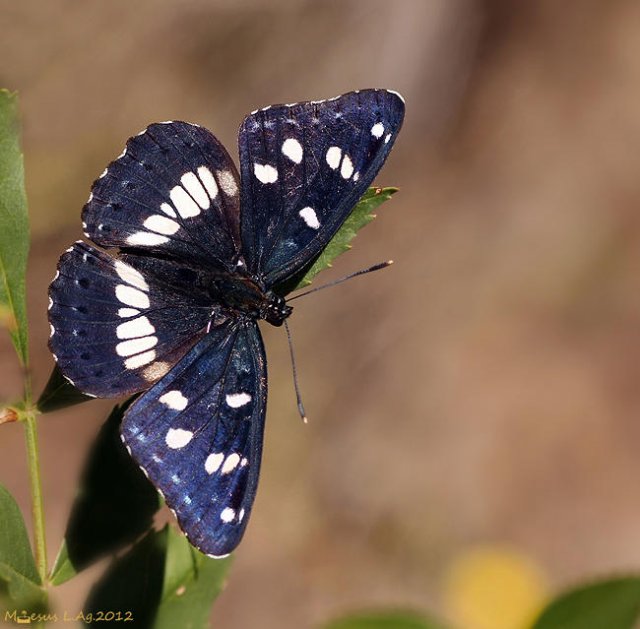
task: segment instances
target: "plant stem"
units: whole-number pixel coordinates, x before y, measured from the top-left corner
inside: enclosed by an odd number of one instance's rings
[[[39,456],[38,438],[36,421],[37,413],[30,405],[26,408],[23,422],[25,428],[32,509],[35,545],[35,558],[38,571],[42,584],[46,585],[47,575],[47,563],[46,548],[45,525]]]

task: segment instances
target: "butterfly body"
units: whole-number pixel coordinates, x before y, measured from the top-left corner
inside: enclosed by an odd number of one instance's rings
[[[267,391],[266,357],[257,323],[260,319],[279,327],[293,312],[284,297],[320,255],[384,163],[402,123],[405,105],[396,93],[385,90],[361,90],[331,100],[273,106],[250,114],[239,128],[240,173],[216,138],[203,127],[182,122],[157,123],[129,140],[124,152],[97,178],[82,214],[85,236],[98,246],[77,242],[63,254],[49,292],[50,347],[63,374],[82,391],[100,397],[113,397],[145,391],[128,409],[121,427],[122,440],[132,456],[165,498],[192,544],[211,556],[224,556],[234,549],[244,533],[256,492],[261,458]]]

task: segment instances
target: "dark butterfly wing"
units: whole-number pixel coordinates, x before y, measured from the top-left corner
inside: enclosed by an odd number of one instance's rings
[[[212,312],[211,304],[193,290],[177,292],[175,285],[179,283],[180,268],[170,262],[154,261],[165,269],[163,281],[136,268],[137,260],[134,256],[113,257],[82,242],[77,242],[61,257],[56,276],[49,289],[50,348],[62,371],[82,392],[101,397],[114,397],[146,389],[166,373],[205,331]]]
[[[83,210],[83,227],[87,238],[102,246],[142,249],[218,268],[233,269],[237,262],[239,247],[239,200],[237,171],[227,152],[210,132],[201,127],[183,122],[151,124],[145,131],[129,140],[122,155],[109,165],[93,185],[90,197]]]
[[[260,465],[266,404],[266,363],[262,341],[256,323],[220,318],[204,338],[157,384],[134,403],[126,413],[121,429],[123,441],[135,459],[164,497],[190,542],[204,553],[217,557],[229,554],[238,544],[245,530],[256,492]]]
[[[244,120],[239,135],[241,174],[241,220],[242,250],[249,272],[270,287],[278,285],[311,263],[321,252],[342,224],[356,203],[371,183],[387,157],[402,123],[404,112],[404,101],[394,92],[383,90],[362,90],[325,101],[273,106],[254,112]]]

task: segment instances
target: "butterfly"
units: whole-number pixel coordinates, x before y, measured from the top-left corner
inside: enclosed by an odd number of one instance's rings
[[[121,439],[131,455],[164,498],[191,544],[210,557],[224,557],[236,548],[244,533],[256,494],[261,460],[267,396],[266,356],[257,323],[259,319],[280,327],[293,310],[284,297],[321,254],[386,161],[404,117],[404,100],[394,91],[369,88],[326,100],[265,107],[245,117],[238,134],[240,174],[222,144],[207,130],[199,125],[176,121],[153,124],[127,142],[125,150],[95,181],[82,213],[84,236],[94,244],[78,241],[62,255],[49,290],[50,348],[62,373],[82,392],[97,397],[117,397],[145,391],[128,408],[121,426]]]

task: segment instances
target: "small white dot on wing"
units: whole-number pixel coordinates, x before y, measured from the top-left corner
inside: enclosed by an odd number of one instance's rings
[[[182,411],[187,407],[188,403],[188,399],[178,390],[173,390],[164,394],[159,398],[159,402],[174,410]]]
[[[53,301],[50,296],[48,299],[48,310],[52,310],[51,309],[53,305]]]
[[[334,170],[337,169],[340,163],[342,152],[340,148],[336,146],[332,146],[327,150],[326,157],[326,161],[330,168]]]
[[[213,453],[208,456],[205,462],[205,469],[208,474],[212,474],[216,472],[220,467],[224,458],[224,454],[219,452],[220,453]]]
[[[51,323],[50,326],[50,337],[54,337],[53,336],[55,333],[55,328]]]
[[[356,182],[358,181],[360,177],[360,173],[358,172],[356,172],[353,177],[353,181]]]
[[[181,178],[181,182],[184,187],[191,196],[197,203],[201,209],[208,209],[212,203],[209,195],[200,181],[197,175],[193,172],[186,172]]]
[[[198,205],[182,186],[178,185],[171,189],[169,196],[179,215],[183,218],[191,218],[197,216],[202,212]]]
[[[245,392],[238,392],[240,393],[228,394],[226,395],[225,400],[227,405],[232,408],[239,408],[247,404],[251,401],[252,397],[251,395]]]
[[[354,169],[353,164],[349,156],[345,154],[342,161],[342,165],[340,170],[341,176],[345,179],[350,178],[353,173]]]
[[[173,449],[179,449],[184,447],[193,439],[193,432],[178,428],[170,428],[167,432],[165,439],[167,446]]]
[[[129,306],[145,309],[150,307],[150,303],[149,296],[144,292],[134,287],[122,284],[116,285],[115,294],[119,301]]]
[[[229,507],[225,507],[227,508],[223,509],[220,515],[220,519],[225,523],[229,523],[233,521],[235,519],[236,515],[236,514],[235,510]]]
[[[247,464],[248,466],[248,460],[245,456],[240,462],[240,467],[245,467]]]
[[[297,139],[293,138],[288,138],[283,142],[282,147],[282,153],[288,158],[295,163],[299,165],[302,161],[303,155],[303,147]]]
[[[130,285],[147,292],[149,291],[149,287],[146,281],[140,272],[139,272],[131,266],[119,260],[115,260],[114,264],[116,272],[121,279]]]
[[[383,134],[385,129],[384,130],[384,125],[380,122],[378,122],[373,125],[371,129],[371,133],[374,137],[379,139]]]
[[[156,350],[151,350],[146,352],[133,356],[129,358],[124,361],[124,365],[126,369],[136,369],[149,363],[154,361],[156,357]]]
[[[54,281],[57,280],[60,275],[59,269],[58,271],[57,269],[53,279]]]
[[[245,509],[243,508],[241,508],[239,512],[238,519],[239,522],[242,522],[244,518],[245,514]]]
[[[240,461],[240,456],[236,453],[231,453],[225,460],[221,470],[221,474],[227,474],[233,471],[237,466]]]
[[[305,207],[299,211],[299,214],[302,218],[306,224],[308,226],[316,230],[319,229],[320,225],[317,215],[314,209],[310,207]]]
[[[165,216],[159,215],[151,215],[144,221],[143,226],[151,231],[166,235],[174,235],[180,228],[179,223]]]
[[[266,184],[274,183],[278,178],[278,173],[277,169],[270,165],[266,164],[262,164],[254,163],[254,173],[256,177],[261,183]]]
[[[155,336],[143,336],[145,337],[136,338],[118,343],[116,346],[116,352],[119,356],[126,357],[144,352],[156,346],[158,342],[158,338]]]
[[[387,134],[384,139],[384,143],[386,144],[390,141],[391,137],[391,134]]]

